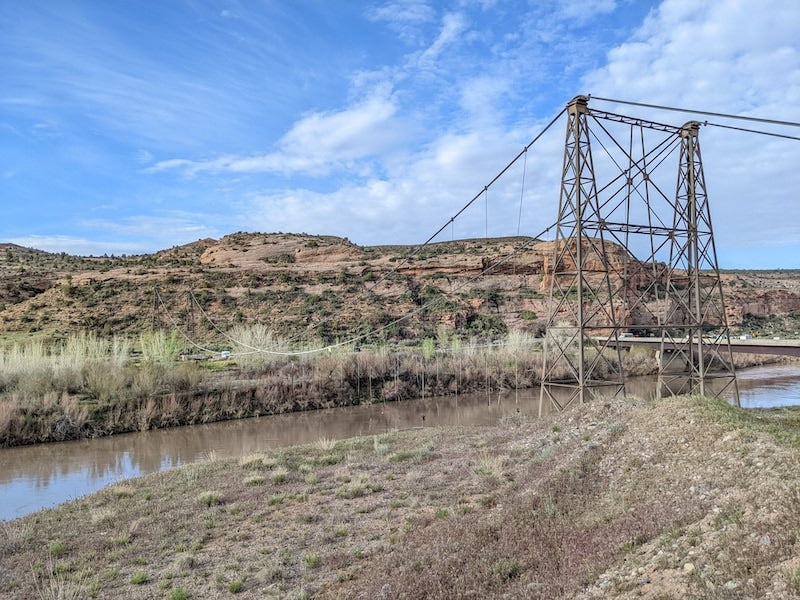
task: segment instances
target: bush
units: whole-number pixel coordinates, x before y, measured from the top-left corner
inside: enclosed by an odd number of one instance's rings
[[[198,495],[196,499],[198,503],[202,506],[209,507],[219,505],[222,501],[222,497],[220,493],[215,491],[207,491]]]
[[[146,573],[139,571],[134,574],[130,579],[130,583],[136,585],[140,585],[146,583],[148,578]]]
[[[182,349],[182,345],[179,339],[178,332],[174,330],[169,334],[162,330],[142,333],[139,338],[139,345],[143,362],[166,365],[172,363],[176,360]]]

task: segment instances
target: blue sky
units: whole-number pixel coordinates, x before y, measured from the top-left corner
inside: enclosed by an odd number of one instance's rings
[[[344,236],[359,244],[420,243],[477,193],[576,93],[800,122],[800,4],[793,0],[737,1],[663,0],[493,1],[489,0],[377,2],[301,0],[26,1],[0,0],[0,239],[50,251],[84,254],[142,253],[237,231],[298,232]],[[720,263],[723,268],[800,268],[800,143],[704,127],[701,140]],[[520,168],[508,173],[507,193],[493,193],[445,231],[444,238],[537,233],[556,219],[564,124],[557,123],[526,160],[524,189]],[[627,114],[681,125],[692,116],[616,107]],[[770,128],[798,136],[800,129]]]

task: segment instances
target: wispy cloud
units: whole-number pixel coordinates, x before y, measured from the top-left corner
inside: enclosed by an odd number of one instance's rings
[[[467,30],[468,26],[467,21],[463,15],[458,13],[449,13],[444,15],[441,28],[437,37],[419,56],[419,64],[424,67],[428,67],[434,64],[447,47],[452,45],[458,41],[460,36]]]
[[[312,230],[315,223],[324,223],[326,232],[355,237],[361,244],[408,240],[409,232],[417,230],[420,214],[434,231],[437,219],[447,219],[455,209],[472,196],[529,141],[542,122],[528,114],[521,122],[509,122],[508,103],[518,99],[523,106],[531,102],[515,92],[515,86],[526,85],[536,67],[530,64],[532,41],[527,37],[500,35],[487,30],[477,39],[472,32],[476,24],[463,12],[436,15],[428,5],[417,3],[412,7],[392,3],[371,11],[370,18],[425,30],[430,39],[405,55],[395,66],[355,76],[354,85],[364,96],[339,111],[313,112],[301,118],[276,142],[274,151],[252,156],[223,156],[205,160],[174,158],[162,161],[147,169],[152,174],[176,171],[191,176],[206,174],[275,173],[290,177],[300,174],[321,177],[337,172],[343,182],[326,192],[290,184],[287,189],[245,192],[246,201],[240,202],[237,209],[243,225],[266,230]],[[489,230],[497,236],[517,233],[522,174],[514,172],[509,183],[500,183],[491,191],[491,226],[487,226],[486,206],[459,222],[462,235],[477,236]],[[542,227],[541,202],[557,202],[557,166],[550,168],[532,158],[531,169],[537,173],[529,182],[525,202],[537,202],[537,209],[525,209],[529,227]],[[473,42],[490,50],[478,63],[464,48]],[[547,151],[554,166],[560,162],[559,131]],[[410,131],[409,122],[432,124],[424,131]],[[539,63],[538,79],[556,67]],[[537,22],[536,14],[524,15],[525,28]]]
[[[612,12],[617,8],[617,4],[616,0],[572,0],[569,2],[563,2],[559,3],[557,8],[559,16],[565,19],[574,20],[580,23],[584,23],[599,15],[607,14]]]
[[[391,172],[384,178],[373,177],[343,185],[329,192],[297,188],[254,194],[238,207],[241,220],[252,228],[268,231],[309,231],[309,224],[324,223],[326,233],[346,236],[361,244],[400,243],[425,239],[450,219],[459,208],[481,191],[490,180],[522,148],[517,139],[519,132],[507,132],[496,129],[482,129],[466,133],[453,133],[439,137],[416,154],[394,163]],[[515,235],[518,230],[521,201],[523,218],[522,234],[540,230],[554,215],[556,210],[542,210],[558,194],[559,154],[563,131],[553,131],[537,145],[537,155],[526,162],[521,160],[475,204],[440,235],[439,241],[450,238]],[[523,196],[523,179],[526,174],[529,179]],[[408,237],[409,229],[414,231],[413,239]]]
[[[268,172],[289,174],[300,173],[315,175],[324,175],[336,168],[359,168],[357,162],[386,151],[402,142],[403,134],[399,123],[393,121],[397,111],[396,105],[388,90],[384,88],[365,100],[339,111],[310,113],[298,121],[276,144],[277,150],[267,154],[248,157],[227,156],[205,161],[193,161],[185,159],[171,159],[159,162],[145,171],[153,173],[177,168],[190,176],[202,172],[218,172],[245,173]]]
[[[368,8],[365,14],[372,21],[385,23],[389,28],[397,34],[399,38],[410,44],[420,43],[422,36],[421,27],[435,20],[436,11],[424,0],[399,0]]]
[[[264,116],[282,110],[298,110],[298,98],[308,97],[304,82],[336,77],[336,65],[320,49],[321,42],[302,31],[302,23],[282,23],[279,6],[248,20],[230,10],[216,11],[199,2],[183,12],[184,23],[168,23],[163,13],[144,22],[131,15],[127,27],[120,29],[119,20],[125,18],[125,10],[111,10],[104,5],[77,2],[67,7],[38,7],[35,16],[23,9],[19,18],[3,20],[0,44],[0,67],[7,75],[0,93],[0,102],[33,121],[44,121],[53,115],[69,114],[73,136],[82,135],[89,129],[120,141],[134,141],[162,151],[169,149],[200,153],[202,148],[217,145],[234,134],[240,144],[256,133],[252,123],[268,121]],[[288,36],[299,36],[305,42],[291,49],[294,60],[288,64],[284,54]],[[301,63],[328,60],[330,71],[306,72]],[[269,111],[264,111],[264,97],[276,100]]]
[[[13,132],[14,146],[3,169],[15,175],[4,180],[22,204],[45,206],[61,227],[73,227],[73,239],[125,239],[163,245],[237,229],[294,230],[345,235],[363,243],[419,241],[421,223],[434,230],[478,190],[575,94],[581,93],[800,120],[800,54],[796,32],[800,6],[790,0],[765,0],[757,10],[743,0],[698,3],[690,0],[605,0],[566,2],[463,0],[447,5],[423,0],[378,0],[368,5],[312,3],[301,10],[291,3],[192,3],[179,9],[158,7],[148,17],[84,0],[65,7],[24,9],[13,20],[0,12],[1,128]],[[786,194],[800,185],[795,146],[706,128],[701,135],[719,239],[730,245],[742,239],[800,240],[800,206]],[[531,230],[555,218],[564,131],[553,130],[528,158],[524,217]],[[516,232],[521,172],[490,192],[488,229],[496,234]],[[454,228],[456,236],[486,232],[486,210],[477,209]],[[51,161],[62,175],[57,186],[42,183]],[[7,232],[32,230],[29,216],[6,228]],[[646,117],[671,122],[685,117],[647,112]],[[746,219],[738,217],[757,201],[760,213]],[[191,214],[179,218],[168,211],[178,205]],[[116,214],[96,209],[102,205],[118,206]]]
[[[80,233],[72,235],[58,234],[54,235],[42,234],[9,237],[7,241],[24,246],[52,252],[65,252],[78,255],[129,254],[147,253],[208,237],[218,237],[230,231],[224,228],[233,226],[234,222],[221,215],[211,221],[208,215],[175,211],[170,211],[166,214],[146,215],[132,215],[117,219],[77,219],[69,228]],[[210,226],[209,222],[222,226],[222,230]]]
[[[130,215],[118,220],[102,219],[82,219],[75,224],[81,228],[127,238],[133,237],[140,238],[144,236],[159,237],[166,233],[170,235],[175,234],[182,240],[217,236],[219,232],[208,225],[210,215],[175,211],[170,211],[166,214],[144,215]],[[212,221],[218,222],[219,218]]]

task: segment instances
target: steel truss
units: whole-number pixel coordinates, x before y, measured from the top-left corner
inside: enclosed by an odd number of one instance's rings
[[[543,359],[540,413],[549,405],[561,410],[575,401],[584,402],[596,396],[614,396],[625,393],[619,337],[621,333],[660,336],[662,342],[659,354],[659,393],[696,393],[720,396],[732,393],[739,402],[698,139],[698,122],[678,127],[590,109],[587,97],[578,96],[567,105],[567,124],[558,219],[551,263],[545,265],[545,283],[549,288],[549,307]],[[678,192],[667,196],[664,173],[672,165],[668,177],[674,182],[674,163],[667,159],[678,154]],[[601,148],[595,164],[591,145]]]

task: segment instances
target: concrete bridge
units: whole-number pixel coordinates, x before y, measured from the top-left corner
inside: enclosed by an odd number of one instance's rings
[[[730,343],[731,351],[737,353],[764,354],[800,357],[800,340],[764,339],[745,339],[731,338]],[[609,344],[612,348],[617,345],[621,348],[637,346],[649,346],[659,350],[661,345],[661,339],[652,337],[621,337],[616,343],[612,340]],[[664,340],[664,349],[685,348],[686,341],[674,340]],[[726,340],[704,339],[704,344],[719,346],[726,346]]]

